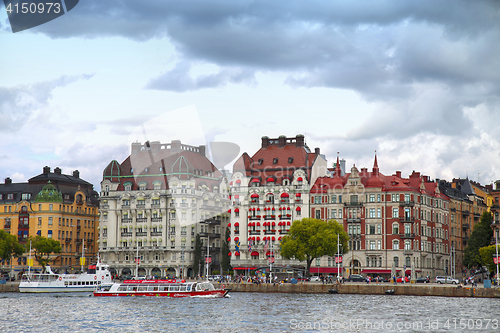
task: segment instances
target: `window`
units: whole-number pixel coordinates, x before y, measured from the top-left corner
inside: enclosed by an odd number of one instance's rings
[[[406,268],[411,267],[411,257],[407,256],[405,259],[405,266],[408,267]]]
[[[332,195],[331,198],[331,203],[336,203],[337,199],[336,195]]]
[[[139,185],[139,190],[143,191],[147,189],[147,183],[145,182],[141,182]],[[147,171],[147,168],[146,169]]]
[[[369,216],[370,218],[374,218],[376,217],[375,212],[375,208],[370,208],[369,211]]]
[[[369,234],[371,234],[371,235],[375,234],[375,225],[369,225]]]
[[[369,202],[375,202],[375,194],[370,194],[369,197]]]
[[[334,219],[335,219],[337,214],[337,210],[336,209],[332,209],[331,212],[331,218]]]
[[[379,194],[377,194],[377,202],[381,202],[381,195]]]
[[[377,208],[377,218],[381,218],[381,209],[379,208]]]
[[[405,241],[404,245],[404,249],[407,250],[411,250],[411,242],[409,241]]]
[[[377,240],[377,250],[381,250],[381,241],[379,240]],[[381,267],[381,259],[380,262],[379,267]]]
[[[371,250],[375,250],[376,249],[376,245],[375,241],[370,241],[369,245],[369,249]]]
[[[128,199],[124,200],[123,199],[122,204],[124,206],[130,206],[130,200],[126,200]]]
[[[263,163],[263,159],[259,159],[258,161],[258,165],[262,165]]]
[[[278,162],[278,158],[273,158],[273,164],[277,164]]]
[[[398,194],[392,194],[392,202],[397,202],[399,201]]]
[[[381,234],[382,233],[381,230],[381,225],[377,225],[377,234]]]
[[[339,195],[338,198],[338,203],[342,203],[342,195]]]
[[[22,200],[29,200],[31,197],[31,193],[23,193],[22,196]],[[1,196],[0,194],[0,198],[1,200]]]
[[[40,216],[38,219],[38,226],[41,226],[42,224],[42,219]]]
[[[391,217],[395,218],[398,218],[399,216],[399,208],[393,208],[393,216]]]
[[[51,226],[53,225],[53,219],[54,218],[50,217],[48,219],[48,225]]]
[[[292,158],[294,157],[289,157],[288,159],[288,163],[291,164],[292,164],[294,159]]]
[[[398,223],[394,223],[392,227],[392,233],[395,235],[399,234],[399,227]]]
[[[161,188],[161,183],[157,182],[156,181],[153,185],[153,189],[156,190],[160,190]],[[161,172],[161,168],[160,166],[160,170]]]
[[[397,267],[399,266],[399,257],[395,257],[397,256],[393,257],[393,261],[396,268]]]
[[[316,219],[321,219],[321,212],[318,208],[318,210],[315,210],[315,215]]]
[[[7,194],[7,200],[13,200],[14,199],[14,195],[12,194]]]
[[[343,213],[342,209],[339,209],[338,212],[338,218],[341,219],[342,219],[342,214],[343,216],[342,211]]]

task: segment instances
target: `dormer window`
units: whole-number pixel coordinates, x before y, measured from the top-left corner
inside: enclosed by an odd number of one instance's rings
[[[289,157],[288,159],[288,163],[291,164],[292,164],[294,159],[292,158],[294,157]]]
[[[144,171],[146,174],[148,172],[148,168],[145,168]]]
[[[262,165],[263,163],[263,159],[259,159],[258,161],[258,165]]]
[[[273,160],[273,164],[277,164],[278,162],[278,158],[274,158]]]

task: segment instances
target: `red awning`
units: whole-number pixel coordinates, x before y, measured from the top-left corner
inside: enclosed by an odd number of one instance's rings
[[[280,241],[281,241],[282,237],[281,236],[277,239]]]
[[[256,178],[251,181],[252,183],[256,183],[260,182],[260,180]]]
[[[303,179],[302,177],[298,177],[297,180],[298,181],[300,182],[304,180]]]
[[[368,274],[391,274],[391,269],[363,269],[361,272],[361,273]]]
[[[228,227],[231,227],[231,223],[228,223]]]
[[[282,198],[286,198],[289,197],[289,194],[286,192],[282,193],[281,196]]]
[[[272,237],[272,241],[275,241],[275,237],[273,235]]]
[[[240,184],[241,182],[240,178],[239,180],[238,178],[236,181],[236,184]]]
[[[235,208],[234,212],[237,213],[235,212],[239,212],[239,208]]]
[[[261,226],[260,222],[257,222],[257,226]]]
[[[251,254],[251,256],[259,256],[259,253],[256,251],[252,251]]]
[[[235,200],[236,199],[239,199],[239,195],[234,195]]]
[[[228,213],[231,213],[231,209],[230,210],[229,208]]]
[[[274,182],[275,180],[274,179],[270,177],[271,178],[267,178],[267,182]]]
[[[266,256],[270,256],[271,255],[271,251],[267,251],[266,254]]]
[[[275,226],[277,224],[274,222],[272,222],[272,226]]]
[[[235,252],[235,256],[240,256],[240,252]]]
[[[301,211],[301,209],[302,208],[298,207],[297,206],[296,211]]]
[[[324,273],[337,274],[338,270],[337,271],[337,267],[312,267],[310,268],[310,272],[311,274]],[[342,268],[340,268],[340,271],[342,271]]]
[[[260,241],[260,237],[258,235],[257,240],[258,241]]]
[[[239,240],[239,237],[235,237],[234,240],[236,242],[240,241]]]
[[[290,207],[287,207],[287,210],[290,210]]]
[[[255,193],[251,195],[251,198],[258,198],[259,196],[259,195]]]
[[[296,193],[295,196],[297,197],[301,197],[301,193]]]
[[[288,221],[287,224],[287,226],[290,226],[291,224],[292,223]]]
[[[255,267],[234,267],[233,270],[254,270],[257,268]]]
[[[233,185],[233,184],[232,180],[229,184],[229,185]]]
[[[239,222],[235,222],[234,225],[235,227],[239,226]]]

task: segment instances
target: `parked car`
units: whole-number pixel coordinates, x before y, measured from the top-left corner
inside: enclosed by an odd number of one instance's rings
[[[397,283],[402,283],[403,281],[403,277],[399,277],[396,279]],[[409,277],[407,276],[405,276],[404,279],[405,279],[405,283],[409,283],[410,281]]]
[[[359,274],[352,274],[354,275],[350,275],[346,280],[346,282],[366,282],[366,277],[363,276]]]
[[[420,277],[416,279],[416,283],[430,283],[430,280],[428,278],[424,277]]]
[[[435,282],[441,284],[458,284],[461,282],[457,279],[455,279],[449,276],[436,276],[435,278]]]
[[[310,277],[309,278],[309,282],[320,282],[321,280],[322,279],[318,276],[312,276]]]

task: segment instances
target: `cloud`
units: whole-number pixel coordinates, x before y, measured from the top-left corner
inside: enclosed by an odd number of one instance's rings
[[[36,112],[48,105],[51,98],[52,98],[54,89],[65,86],[82,79],[89,80],[93,75],[84,74],[76,76],[63,76],[53,80],[49,81],[35,83],[31,85],[22,85],[10,88],[6,87],[0,87],[0,132],[9,132],[16,131],[26,123],[30,117],[36,114]]]
[[[196,77],[191,77],[189,73],[191,66],[187,63],[183,62],[176,65],[176,67],[170,71],[163,73],[159,76],[150,80],[146,85],[146,89],[163,90],[178,92],[182,92],[208,88],[215,88],[224,86],[230,83],[255,83],[255,77],[253,72],[247,70],[235,69],[224,69],[215,74],[204,75],[200,75]]]

